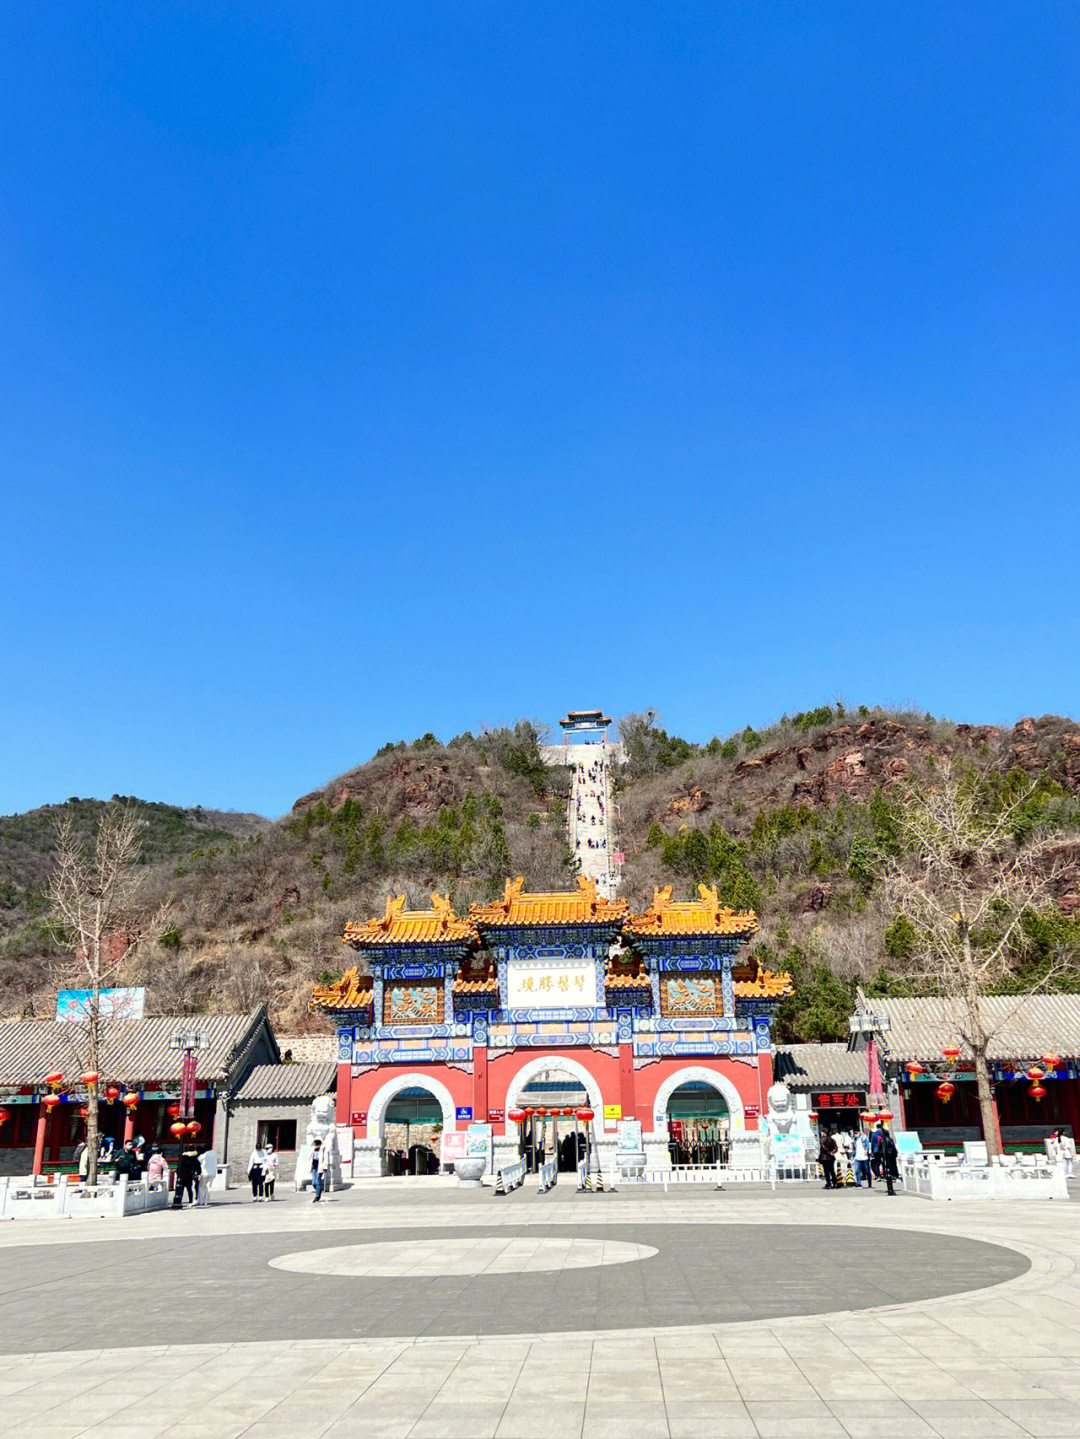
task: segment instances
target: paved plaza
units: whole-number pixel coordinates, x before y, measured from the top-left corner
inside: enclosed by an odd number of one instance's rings
[[[1,1435],[56,1439],[182,1435],[189,1439],[336,1439],[340,1436],[544,1436],[850,1436],[1080,1435],[1080,1214],[1074,1204],[942,1204],[856,1191],[822,1192],[817,1186],[717,1191],[702,1187],[579,1195],[562,1183],[551,1195],[462,1192],[443,1180],[361,1184],[318,1206],[288,1191],[274,1204],[253,1205],[234,1193],[208,1209],[99,1221],[21,1221],[0,1228]]]

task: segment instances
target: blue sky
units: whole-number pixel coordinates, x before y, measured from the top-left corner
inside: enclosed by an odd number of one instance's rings
[[[1,811],[111,792],[280,814],[297,796],[393,740],[600,704],[616,714],[653,705],[671,730],[702,739],[830,699],[904,703],[973,722],[1077,710],[1080,331],[1080,12],[1066,3],[784,3],[364,5],[334,3],[19,4],[0,16],[0,398]]]

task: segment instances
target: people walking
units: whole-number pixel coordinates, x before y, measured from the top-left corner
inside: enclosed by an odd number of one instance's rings
[[[870,1147],[865,1134],[860,1131],[855,1137],[853,1145],[854,1173],[856,1187],[861,1187],[864,1179],[868,1188],[872,1188],[872,1179],[870,1165]]]
[[[836,1142],[829,1130],[823,1129],[820,1136],[818,1161],[822,1168],[825,1189],[837,1189],[835,1169],[837,1148]]]
[[[274,1201],[274,1191],[278,1170],[278,1156],[273,1145],[268,1143],[264,1146],[263,1155],[263,1197],[269,1201]]]
[[[317,1138],[313,1141],[311,1160],[311,1173],[313,1193],[313,1203],[320,1202],[324,1189],[329,1168],[330,1158],[329,1147],[323,1145],[321,1140]]]
[[[217,1157],[215,1151],[207,1146],[199,1157],[200,1171],[198,1189],[198,1204],[204,1208],[208,1203],[209,1190],[218,1171]]]
[[[252,1202],[261,1202],[264,1197],[263,1179],[264,1152],[261,1145],[256,1144],[251,1153],[248,1164],[247,1173],[252,1189]]]

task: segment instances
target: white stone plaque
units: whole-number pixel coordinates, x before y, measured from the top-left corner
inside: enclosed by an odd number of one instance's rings
[[[511,959],[508,966],[508,1007],[512,1009],[563,1009],[594,1008],[598,1005],[595,964],[591,958],[559,958],[555,959]]]

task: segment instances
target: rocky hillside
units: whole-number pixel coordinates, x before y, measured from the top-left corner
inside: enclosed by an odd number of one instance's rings
[[[1020,775],[1040,779],[1022,819],[1027,828],[1060,833],[1064,869],[1056,919],[1036,937],[1035,950],[1062,946],[1080,955],[1080,844],[1080,726],[1060,718],[1025,719],[1009,731],[862,708],[855,715],[826,707],[786,718],[771,728],[698,744],[667,735],[652,716],[630,716],[621,725],[630,761],[620,772],[616,797],[625,864],[623,892],[634,903],[647,904],[654,885],[673,883],[683,892],[708,879],[730,903],[757,908],[763,923],[757,944],[770,965],[791,968],[800,987],[782,1020],[790,1037],[833,1037],[845,1017],[856,981],[889,985],[889,923],[873,880],[877,860],[894,843],[895,805],[908,777],[926,777],[949,755],[964,755],[1012,785]],[[319,1025],[304,1010],[311,979],[335,977],[345,962],[339,938],[345,921],[380,909],[388,893],[403,892],[420,905],[433,887],[448,893],[458,909],[495,893],[507,874],[522,873],[535,888],[565,887],[574,870],[564,839],[568,775],[540,763],[537,729],[524,721],[511,729],[389,745],[367,763],[297,800],[290,815],[272,824],[256,818],[147,806],[144,903],[170,898],[175,922],[165,942],[133,960],[130,980],[146,983],[158,1009],[246,1006],[264,998],[290,1030]],[[54,984],[49,967],[60,953],[44,912],[42,881],[48,862],[50,826],[64,806],[0,821],[0,1005],[5,1013],[49,1012]]]

